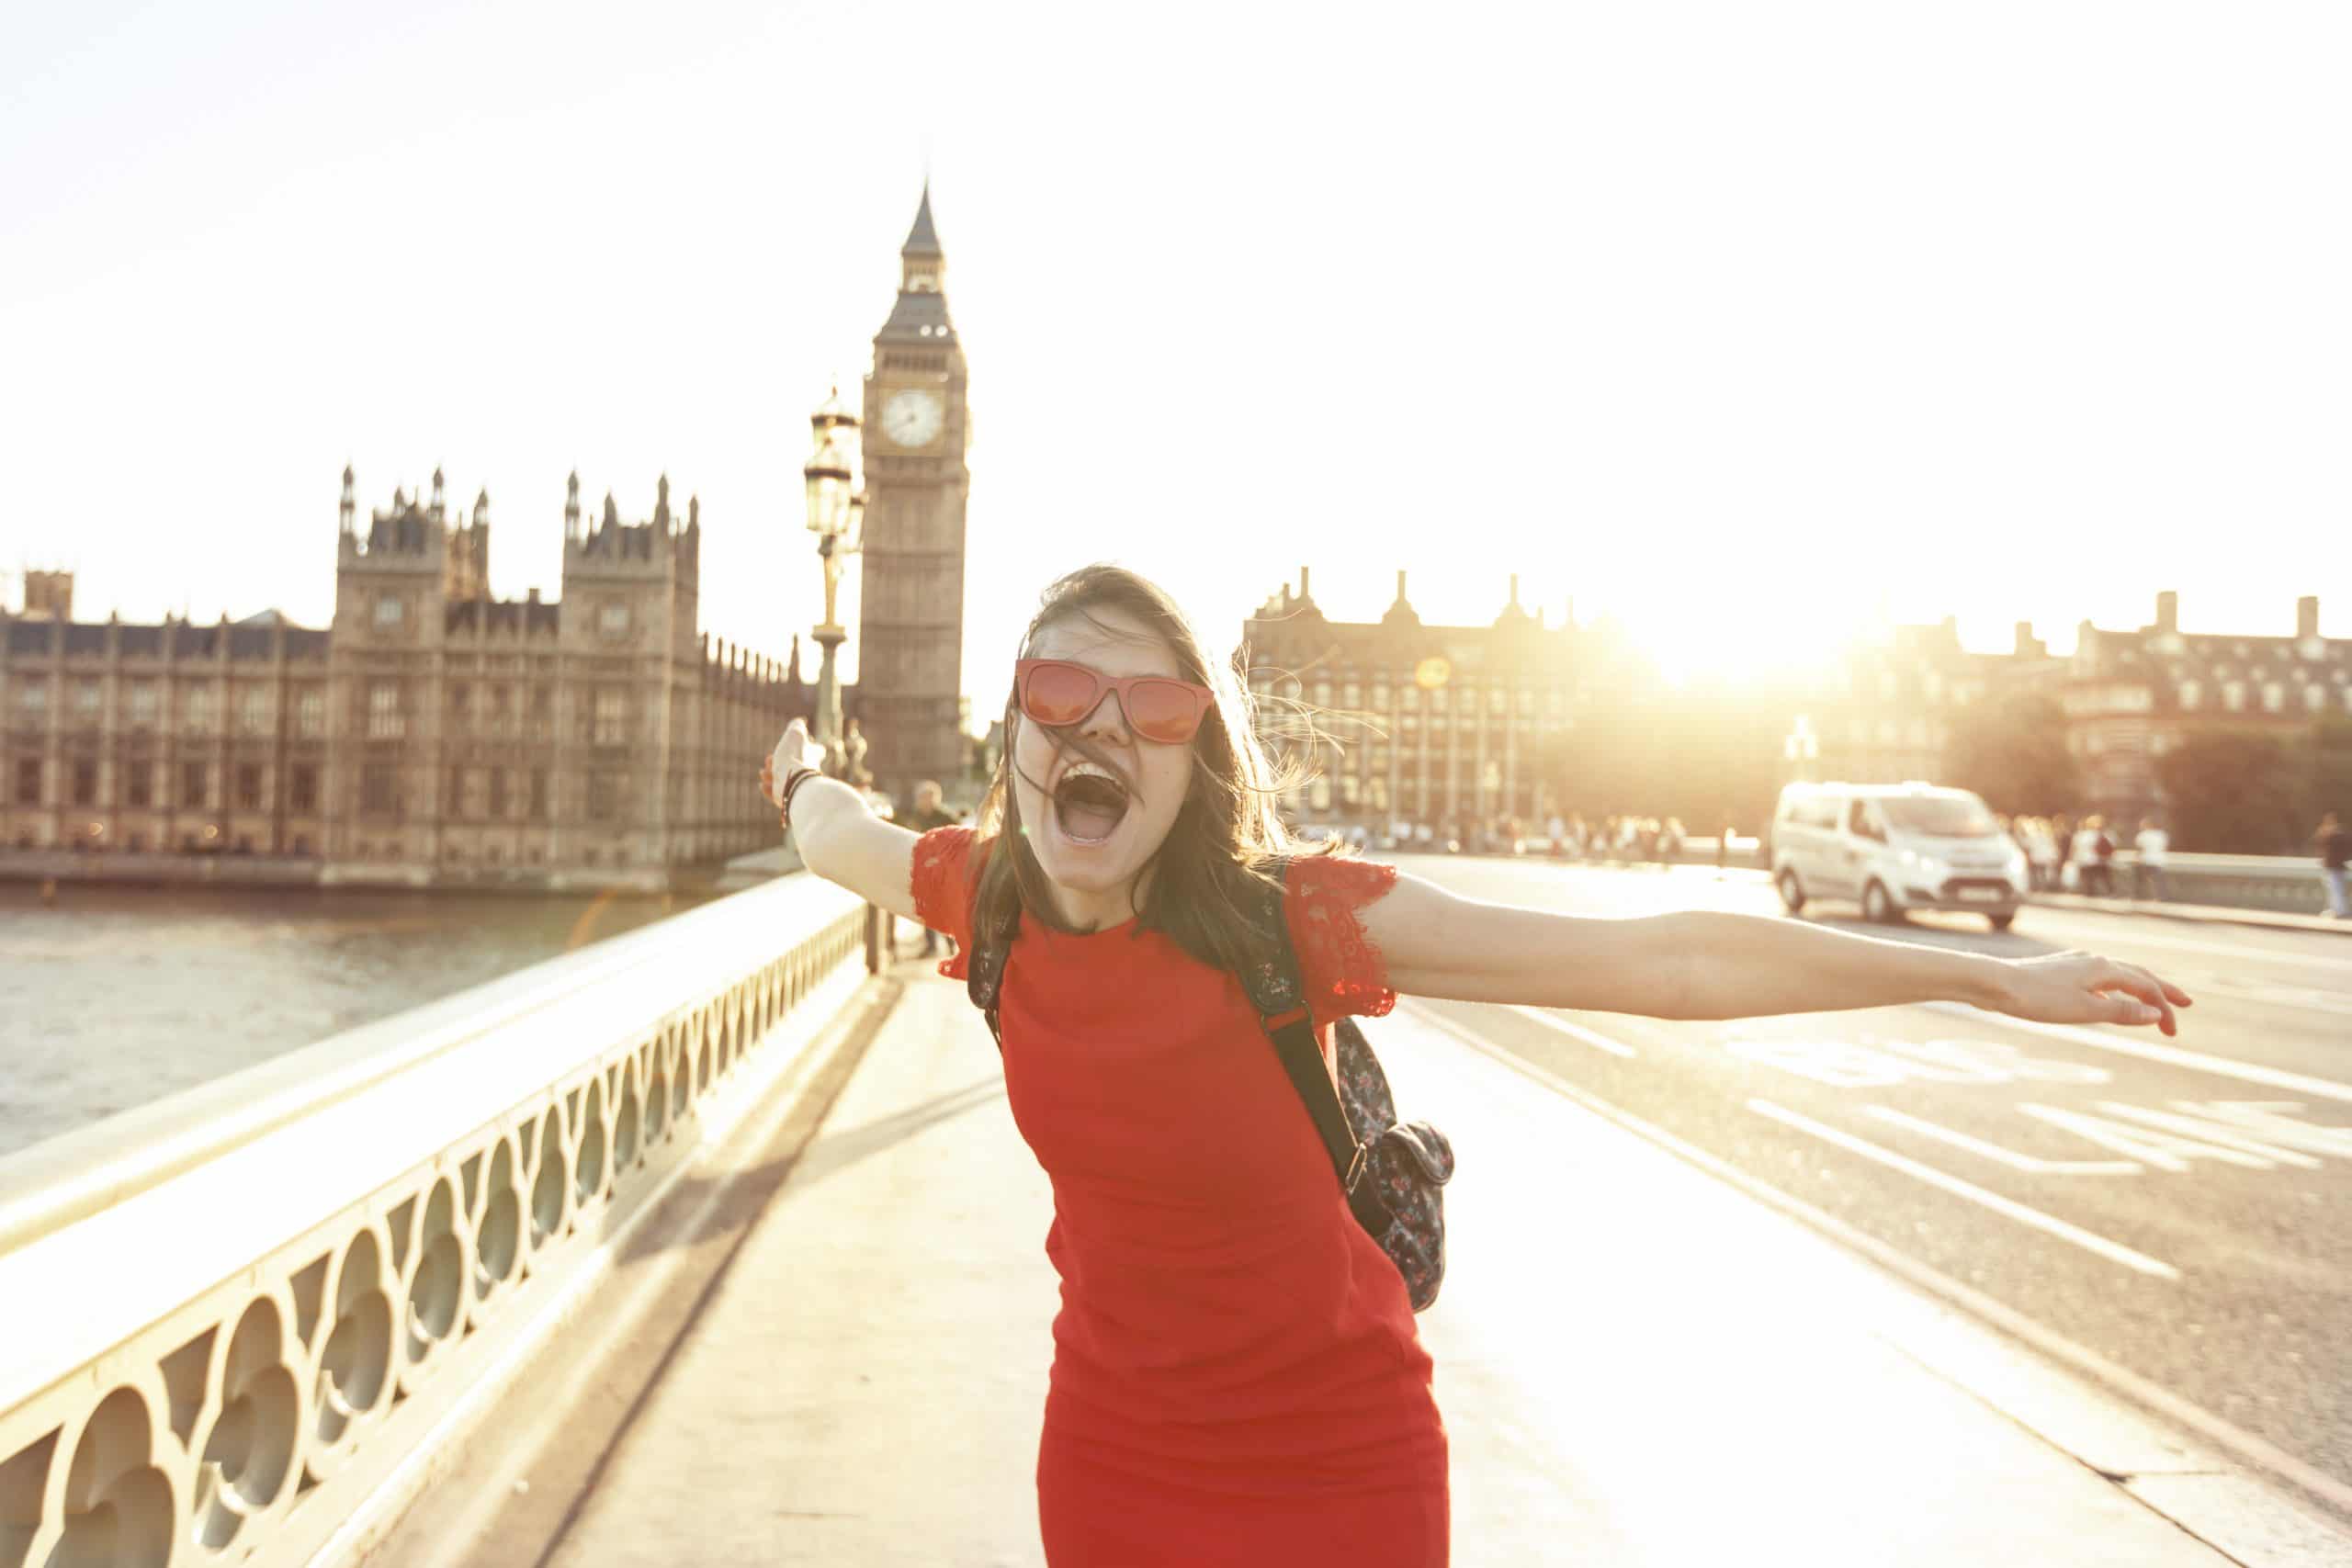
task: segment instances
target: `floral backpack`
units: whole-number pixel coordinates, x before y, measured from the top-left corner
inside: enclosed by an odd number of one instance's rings
[[[1316,1039],[1279,887],[1267,887],[1259,915],[1282,941],[1277,957],[1238,977],[1323,1142],[1352,1214],[1398,1269],[1417,1314],[1435,1303],[1445,1269],[1442,1189],[1454,1171],[1454,1156],[1446,1136],[1429,1122],[1398,1122],[1388,1082],[1370,1044],[1352,1018],[1341,1018],[1332,1025],[1338,1082],[1336,1092]],[[997,1004],[1016,923],[976,934],[967,969],[967,992],[1002,1048]],[[1278,870],[1286,879],[1287,861]]]

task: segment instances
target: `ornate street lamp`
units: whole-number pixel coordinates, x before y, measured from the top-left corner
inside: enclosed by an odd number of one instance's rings
[[[837,621],[836,594],[847,556],[857,552],[865,497],[856,487],[854,465],[860,421],[842,405],[837,387],[812,417],[812,455],[804,466],[808,528],[817,535],[825,588],[824,619],[813,631],[821,651],[814,739],[826,751],[830,768],[837,776],[842,773],[842,718],[835,656],[847,633]]]

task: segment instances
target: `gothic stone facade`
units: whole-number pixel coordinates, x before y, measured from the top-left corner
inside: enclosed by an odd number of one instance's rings
[[[218,852],[238,851],[318,856],[324,843],[327,803],[329,634],[266,615],[232,625],[79,623],[44,612],[0,620],[0,846],[21,851],[67,847],[96,851]]]
[[[874,367],[865,383],[863,424],[866,494],[858,640],[861,723],[877,787],[904,803],[921,779],[951,784],[964,764],[961,655],[969,438],[966,363],[944,292],[944,258],[933,222],[927,186],[902,254],[902,281],[894,307],[874,342]]]
[[[650,521],[627,525],[609,495],[596,523],[582,522],[575,474],[567,498],[561,599],[492,600],[487,592],[488,498],[462,523],[450,518],[437,473],[429,502],[397,494],[359,531],[349,470],[345,473],[334,622],[326,631],[293,626],[273,614],[212,626],[77,624],[53,596],[40,614],[0,617],[0,847],[119,853],[243,853],[316,860],[322,882],[661,888],[674,869],[773,845],[775,820],[750,784],[758,761],[791,717],[812,712],[813,690],[789,667],[732,649],[696,629],[699,506],[673,515],[663,479]]]

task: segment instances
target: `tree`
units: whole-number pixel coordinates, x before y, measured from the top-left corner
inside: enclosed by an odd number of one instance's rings
[[[2175,844],[2181,849],[2222,853],[2271,854],[2296,852],[2310,826],[2301,823],[2310,786],[2308,770],[2297,767],[2288,747],[2277,739],[2258,733],[2228,730],[2193,736],[2155,760],[2155,771],[2173,822]]]
[[[2080,780],[2075,759],[2067,748],[2066,719],[2058,703],[2046,695],[2020,694],[1998,702],[1979,705],[1963,711],[1953,723],[1945,748],[1947,783],[1978,793],[1994,811],[2010,815],[2044,815],[2074,808],[2079,797]]]
[[[1657,716],[1623,704],[1595,707],[1579,716],[1576,728],[1561,739],[1553,765],[1558,769],[1553,778],[1562,807],[1591,818],[1604,815],[1651,812],[1667,773],[1658,739],[1659,725]]]

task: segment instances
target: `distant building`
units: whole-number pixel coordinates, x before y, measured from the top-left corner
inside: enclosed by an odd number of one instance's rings
[[[2064,660],[2052,660],[2028,623],[2018,623],[2009,653],[1970,653],[1960,643],[1956,617],[1932,625],[1900,625],[1846,649],[1830,665],[1799,682],[1795,689],[1764,698],[1787,710],[1790,725],[1800,713],[1807,718],[1819,746],[1818,759],[1805,770],[1812,778],[1862,784],[1935,782],[1944,777],[1946,751],[1955,727],[1966,711],[2019,691],[2043,688],[2064,670]]]
[[[1732,727],[1723,693],[1675,693],[1602,626],[1547,626],[1512,602],[1489,626],[1426,626],[1407,603],[1401,572],[1396,601],[1376,624],[1330,621],[1310,597],[1306,571],[1243,624],[1245,649],[1263,739],[1276,754],[1313,755],[1320,778],[1284,805],[1302,820],[1535,821],[1564,806],[1562,780],[1591,775],[1594,750],[1679,725],[1681,756],[1710,749],[1718,723],[1724,747],[1753,747],[1804,720],[1818,750],[1803,764],[1804,776],[1862,784],[1942,779],[1954,730],[1972,709],[2029,692],[2050,695],[2064,714],[2068,747],[2080,762],[2084,799],[2070,804],[2127,820],[2162,807],[2153,760],[2190,733],[2245,728],[2301,728],[2321,715],[2352,715],[2352,640],[2319,637],[2317,598],[2299,600],[2294,637],[2180,634],[2176,593],[2160,594],[2155,624],[2127,634],[2082,624],[2072,657],[2052,657],[2028,623],[2018,623],[2008,652],[1978,654],[1962,648],[1956,620],[1901,626],[1852,646],[1826,666],[1781,688],[1745,689],[1728,703],[1743,724]],[[1673,807],[1615,792],[1600,809],[1663,815]],[[1319,735],[1309,738],[1286,698],[1312,710]],[[1725,786],[1744,801],[1747,792],[1727,775]]]
[[[2058,693],[2068,717],[2069,744],[2081,764],[2090,806],[2123,820],[2162,806],[2153,761],[2192,735],[2224,730],[2298,731],[2324,716],[2352,716],[2352,639],[2321,637],[2317,596],[2299,598],[2293,637],[2181,633],[2177,625],[2178,595],[2170,592],[2158,594],[2155,622],[2132,632],[2108,631],[2083,621]]]
[[[1481,627],[1424,625],[1407,599],[1405,572],[1397,573],[1397,597],[1378,623],[1332,622],[1316,604],[1304,569],[1295,593],[1287,584],[1243,625],[1250,686],[1257,700],[1261,736],[1274,753],[1313,758],[1319,776],[1285,807],[1302,818],[1473,822],[1513,815],[1532,820],[1550,809],[1546,757],[1556,753],[1582,711],[1645,682],[1612,637],[1597,628],[1548,625],[1520,605],[1514,576],[1509,604],[1494,623]],[[1314,710],[1320,737],[1309,738],[1291,702]]]
[[[27,618],[40,618],[62,621],[70,619],[74,578],[71,571],[30,570],[24,573],[24,614]]]
[[[343,475],[334,617],[328,630],[295,626],[273,612],[215,626],[74,623],[67,582],[25,615],[0,614],[0,849],[248,854],[315,859],[322,881],[660,888],[675,868],[773,845],[776,820],[752,786],[757,764],[789,718],[812,713],[814,689],[788,666],[716,642],[698,628],[699,504],[673,514],[664,478],[650,521],[624,525],[610,495],[594,524],[582,519],[576,473],[568,486],[561,599],[492,600],[488,592],[489,506],[484,493],[465,520],[450,516],[438,471],[428,501],[399,493],[360,530],[349,468]]]

